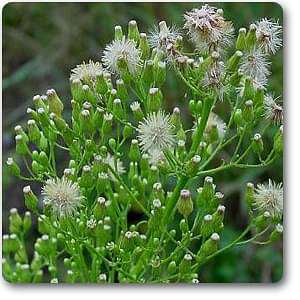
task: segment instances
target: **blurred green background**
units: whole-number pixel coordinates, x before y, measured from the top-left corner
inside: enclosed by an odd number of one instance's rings
[[[129,20],[135,19],[138,23],[141,32],[149,32],[160,20],[166,20],[168,24],[176,24],[179,29],[183,24],[183,13],[187,10],[203,4],[196,2],[192,3],[10,3],[3,8],[3,37],[2,94],[3,162],[14,152],[14,125],[26,123],[26,108],[31,105],[34,94],[43,94],[49,88],[55,88],[64,100],[67,110],[70,108],[69,74],[71,69],[83,61],[101,60],[101,50],[113,38],[114,25],[122,25],[125,29]],[[276,282],[282,278],[282,244],[280,242],[272,246],[260,247],[253,245],[238,248],[228,251],[204,267],[200,274],[200,281],[209,282]],[[282,181],[282,160],[267,169],[246,171],[234,170],[221,173],[215,179],[219,190],[225,194],[226,216],[226,229],[222,236],[222,243],[226,243],[238,235],[247,222],[247,217],[243,196],[245,183],[249,181],[258,182],[271,178],[277,181]],[[250,23],[263,17],[277,19],[282,25],[282,11],[280,6],[274,3],[242,3],[213,3],[218,7],[223,8],[226,18],[232,20],[236,30],[240,27],[247,27]],[[22,188],[26,184],[8,176],[4,165],[3,167],[3,233],[7,231],[7,215],[10,208],[15,207],[24,212]],[[175,77],[168,75],[164,91],[168,109],[176,105],[185,110],[186,104],[184,97],[185,89]],[[272,75],[268,89],[278,95],[283,93],[282,50],[272,60]],[[267,133],[266,146],[271,147],[273,129]],[[40,186],[32,186],[39,192]],[[64,157],[60,157],[60,162],[63,163]],[[191,121],[186,115],[186,122]],[[219,112],[222,116],[222,105]]]

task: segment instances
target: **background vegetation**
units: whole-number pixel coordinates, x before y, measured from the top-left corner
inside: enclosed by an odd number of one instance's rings
[[[141,32],[147,32],[161,20],[166,20],[168,24],[176,24],[179,29],[183,23],[182,15],[187,10],[202,4],[199,3],[36,3],[12,3],[6,5],[3,10],[3,101],[2,105],[3,133],[3,162],[14,152],[14,126],[25,122],[25,112],[35,94],[42,94],[49,88],[55,88],[68,107],[70,98],[69,81],[69,73],[72,68],[83,61],[101,60],[101,50],[113,38],[114,25],[122,25],[125,29],[129,20],[135,19],[138,23]],[[276,282],[282,277],[282,244],[278,243],[267,247],[248,246],[233,249],[218,257],[201,271],[200,281],[211,282]],[[247,181],[260,182],[270,177],[277,181],[282,181],[282,161],[267,169],[250,170],[244,175],[238,170],[222,172],[215,179],[219,188],[226,196],[225,203],[227,210],[225,222],[227,226],[221,238],[224,243],[233,239],[247,223],[243,194],[243,187]],[[215,3],[216,6],[223,8],[227,19],[232,20],[237,31],[239,27],[246,27],[252,22],[263,17],[278,19],[282,25],[282,11],[279,5],[272,3]],[[3,165],[3,234],[7,231],[7,214],[10,208],[16,207],[24,212],[22,187],[26,184],[8,176]],[[175,77],[169,75],[164,92],[168,108],[178,105],[183,111],[186,106],[185,91]],[[277,95],[282,95],[282,50],[273,59],[270,89]],[[39,192],[41,186],[37,185],[31,187]],[[265,142],[271,142],[272,132],[268,132],[270,139]],[[185,116],[186,122],[190,121],[189,116]],[[62,155],[59,160],[65,160]],[[222,156],[226,159],[226,152]]]

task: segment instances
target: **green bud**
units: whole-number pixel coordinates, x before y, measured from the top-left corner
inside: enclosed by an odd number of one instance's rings
[[[129,137],[133,135],[134,131],[132,127],[128,125],[125,125],[123,131],[123,139],[125,140],[129,138]]]
[[[25,204],[26,208],[34,212],[37,212],[38,204],[38,199],[34,194],[32,191],[30,186],[28,185],[23,188],[23,191],[25,200]]]
[[[242,126],[244,122],[242,114],[242,110],[241,109],[237,109],[234,114],[234,121],[237,126],[237,127],[241,127]]]
[[[256,154],[260,155],[263,151],[264,147],[263,145],[263,141],[261,135],[258,133],[256,133],[253,138],[252,147],[253,150]]]
[[[96,92],[100,94],[100,95],[104,95],[108,90],[108,85],[107,81],[104,76],[104,73],[102,72],[98,74],[97,73],[95,85]]]
[[[182,124],[180,114],[180,109],[178,107],[174,107],[173,112],[171,116],[171,120],[170,120],[172,125],[174,126],[174,131],[178,131],[182,126]]]
[[[150,47],[148,42],[146,33],[142,33],[140,34],[140,38],[139,49],[141,54],[141,58],[142,60],[146,60],[149,57],[150,53]]]
[[[121,41],[123,38],[123,34],[122,27],[120,26],[115,26],[115,40],[117,40]]]
[[[283,231],[283,226],[281,224],[277,224],[275,228],[271,234],[270,237],[270,241],[274,242],[278,240],[282,237]]]
[[[117,98],[113,102],[113,113],[117,118],[122,119],[124,118],[124,113],[121,100]]]
[[[253,101],[255,105],[255,106],[259,106],[263,105],[264,101],[264,89],[261,87],[257,87],[257,89],[256,89]]]
[[[35,121],[35,120],[30,119],[32,120],[28,120],[27,124],[28,126],[28,130],[29,140],[33,142],[39,142],[41,135],[40,131]]]
[[[254,186],[250,181],[248,184],[247,182],[246,193],[246,200],[248,209],[251,210],[254,200]]]
[[[191,99],[189,102],[189,108],[191,112],[193,115],[197,115],[197,109],[196,105],[197,105],[195,100]]]
[[[263,230],[270,224],[271,218],[271,214],[267,211],[266,211],[261,215],[257,216],[255,219],[255,225],[257,229],[257,232],[261,232]]]
[[[162,100],[163,96],[161,92],[158,88],[150,88],[149,91],[147,101],[147,106],[149,110],[150,111],[157,112],[161,107]]]
[[[159,181],[159,171],[157,166],[153,165],[150,167],[148,179],[150,186],[154,184],[155,182]]]
[[[54,113],[59,116],[61,116],[62,112],[64,107],[63,104],[57,94],[55,90],[53,89],[48,89],[46,93],[48,98],[49,110],[49,111]]]
[[[32,282],[35,283],[41,283],[43,278],[43,270],[37,270],[33,275]]]
[[[127,62],[124,57],[119,57],[117,61],[117,67],[119,72],[121,76],[121,77],[125,83],[129,83],[131,81],[132,77],[128,68],[128,66]]]
[[[97,107],[93,116],[93,121],[94,127],[98,129],[102,127],[104,111],[102,108],[98,107]]]
[[[240,84],[241,80],[243,76],[243,71],[240,69],[239,69],[231,75],[229,79],[229,81],[233,86],[238,87]]]
[[[175,273],[177,270],[176,262],[175,261],[171,261],[168,266],[167,271],[168,271],[168,275],[170,275],[175,274]]]
[[[39,108],[43,108],[46,112],[47,110],[47,106],[43,100],[43,98],[39,95],[35,95],[33,98],[34,107],[35,107],[37,111]],[[47,100],[47,95],[46,98]]]
[[[80,80],[79,79],[75,79],[71,81],[71,90],[72,96],[76,103],[81,103],[84,99],[84,92],[82,88],[82,84]]]
[[[189,229],[189,227],[187,221],[184,219],[182,219],[179,224],[180,229],[182,232],[183,233],[187,233]]]
[[[141,121],[144,117],[144,115],[141,109],[140,104],[140,103],[136,101],[134,102],[130,105],[130,109],[132,110],[134,117],[137,122]]]
[[[236,42],[236,49],[242,51],[244,51],[246,48],[246,28],[241,28],[240,27],[239,32]]]
[[[39,120],[39,119],[38,115],[36,111],[28,107],[26,111],[26,113],[30,115],[30,117],[36,121],[37,123]]]
[[[50,125],[50,119],[48,114],[46,113],[45,109],[41,108],[40,107],[37,111],[38,117],[41,124],[42,128],[46,128],[45,129],[49,127]]]
[[[24,139],[22,135],[17,135],[16,137],[15,135],[16,149],[16,153],[20,155],[25,155],[29,153],[30,152],[26,142],[25,143]]]
[[[253,48],[255,46],[256,42],[256,32],[257,28],[255,24],[251,24],[249,28],[249,30],[246,36],[245,41],[247,50],[249,50]]]
[[[26,211],[24,215],[23,224],[23,226],[24,232],[28,232],[31,227],[32,221],[31,217],[31,213],[28,211]]]
[[[212,216],[212,225],[213,227],[215,232],[220,232],[223,228],[223,223],[225,211],[225,206],[221,205],[219,205],[217,209],[213,215]]]
[[[80,180],[80,186],[83,187],[88,188],[92,186],[94,182],[94,179],[92,175],[91,168],[89,165],[84,165],[82,169],[82,172]]]
[[[155,82],[159,87],[163,85],[166,79],[166,63],[161,61],[159,61],[156,68],[155,69]]]
[[[243,99],[253,99],[254,97],[255,90],[254,89],[253,82],[252,78],[248,77],[245,80],[244,86]]]
[[[200,227],[200,232],[203,237],[206,238],[214,232],[213,222],[213,218],[211,214],[208,214],[204,216]]]
[[[200,249],[197,254],[197,260],[200,262],[204,260],[207,257],[217,251],[218,247],[218,243],[220,239],[219,235],[217,233],[213,233],[210,238],[206,241],[202,245]]]
[[[180,214],[182,214],[186,219],[193,211],[193,202],[190,191],[188,190],[181,190],[180,195],[180,197],[177,203],[177,208]]]
[[[22,126],[18,125],[17,126],[16,125],[14,129],[17,136],[18,135],[22,136],[22,138],[27,144],[29,141],[29,139],[27,135],[23,129]]]
[[[182,260],[179,266],[179,273],[182,274],[186,274],[191,272],[191,262],[193,258],[192,257],[190,254],[185,254],[185,255]]]
[[[274,149],[276,154],[280,154],[280,156],[283,152],[283,126],[282,124],[276,133],[274,137],[274,141],[273,146]]]
[[[41,164],[42,165],[45,167],[47,167],[49,164],[49,159],[47,155],[44,151],[41,151],[39,154],[39,161]]]
[[[9,222],[9,229],[10,233],[20,234],[22,230],[23,223],[22,219],[19,214],[16,208],[12,208],[10,211]]]
[[[211,201],[214,197],[215,191],[215,187],[213,183],[213,178],[208,176],[204,178],[204,185],[202,191],[202,196],[207,202]]]
[[[42,165],[37,162],[38,161],[33,160],[31,164],[31,166],[33,173],[37,175],[44,171],[44,169]]]
[[[138,44],[140,39],[140,34],[138,29],[137,22],[135,20],[131,20],[130,22],[129,20],[128,27],[128,39],[133,40]]]
[[[110,138],[109,141],[109,145],[112,150],[115,151],[116,147],[116,140],[114,138]]]
[[[201,159],[202,158],[198,155],[196,155],[192,157],[192,159],[187,162],[186,167],[187,174],[188,174],[192,177],[196,175],[198,171],[200,165]]]
[[[16,176],[16,177],[20,176],[20,174],[21,172],[19,167],[12,157],[9,157],[7,160],[6,164],[11,175]]]
[[[84,98],[84,99],[93,104],[96,104],[97,99],[96,98],[93,93],[91,89],[88,85],[83,85],[82,87]]]
[[[109,185],[109,177],[107,173],[103,172],[102,172],[98,174],[98,178],[96,188],[98,193],[101,194],[106,191],[106,190]]]
[[[109,113],[105,113],[103,118],[102,131],[102,135],[105,137],[109,135],[112,131],[113,115]]]
[[[138,143],[138,140],[134,139],[131,142],[131,144],[129,152],[129,157],[131,161],[138,162],[140,160],[141,156],[141,154]]]
[[[149,60],[147,61],[146,61],[143,74],[142,77],[143,82],[147,88],[151,86],[153,84],[154,80],[154,64],[153,60]]]
[[[147,154],[143,154],[141,158],[140,164],[141,172],[142,177],[147,178],[148,178],[150,168],[149,159],[149,155]]]
[[[252,100],[248,100],[245,102],[245,106],[243,112],[242,111],[243,119],[247,122],[252,122],[254,118],[254,115],[253,102]]]
[[[239,63],[243,55],[243,53],[242,52],[238,50],[239,51],[237,51],[229,58],[228,63],[228,68],[230,72],[233,72],[237,70],[238,66]]]
[[[129,97],[128,92],[125,85],[123,80],[119,79],[116,81],[117,89],[117,95],[123,102],[127,100],[128,100]]]

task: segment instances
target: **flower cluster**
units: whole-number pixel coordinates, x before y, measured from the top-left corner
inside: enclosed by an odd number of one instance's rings
[[[11,174],[23,180],[37,183],[23,188],[25,206],[28,210],[22,217],[15,208],[9,212],[9,234],[3,235],[3,276],[10,282],[90,283],[199,283],[199,273],[206,263],[235,245],[250,243],[267,244],[280,239],[283,231],[283,185],[272,180],[262,184],[245,183],[245,199],[250,222],[242,233],[222,249],[220,245],[225,224],[226,198],[217,188],[218,184],[212,176],[234,168],[244,170],[267,167],[283,157],[283,108],[268,89],[267,81],[270,74],[270,58],[281,46],[281,26],[276,22],[264,19],[239,30],[238,36],[234,39],[232,23],[226,19],[222,10],[205,5],[184,13],[184,27],[179,31],[163,22],[149,35],[140,32],[136,21],[130,20],[126,36],[121,26],[115,26],[114,40],[105,47],[98,62],[82,63],[73,69],[70,76],[71,100],[71,116],[65,113],[64,102],[53,88],[44,94],[34,96],[32,106],[27,109],[28,121],[25,126],[17,125],[15,129],[16,157],[8,157],[6,165]],[[167,72],[173,72],[183,84],[187,101],[169,111],[164,94]],[[28,247],[32,218],[36,218],[39,235],[32,247]],[[196,48],[192,55],[185,52],[184,33]],[[272,142],[264,143],[268,138],[265,129],[272,126]],[[56,156],[63,150],[66,159],[58,165]],[[182,111],[192,119],[192,127],[182,116]],[[34,248],[33,256],[27,254],[27,248]],[[136,221],[130,218],[132,211],[138,216]],[[24,167],[19,166],[22,160],[26,162]],[[245,240],[246,234],[253,236]],[[200,182],[196,189],[195,182]]]

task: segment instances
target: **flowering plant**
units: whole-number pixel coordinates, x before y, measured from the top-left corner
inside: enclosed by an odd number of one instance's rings
[[[136,22],[132,20],[128,25],[128,34],[124,35],[122,27],[116,25],[114,39],[103,51],[102,61],[83,63],[72,70],[70,77],[72,100],[71,122],[67,122],[63,115],[64,104],[54,89],[47,90],[46,95],[33,97],[34,108],[27,108],[29,118],[26,128],[19,125],[15,127],[16,155],[24,159],[29,175],[22,174],[17,159],[9,157],[6,164],[12,174],[23,180],[41,183],[40,198],[28,185],[23,188],[25,204],[28,210],[22,218],[15,208],[11,209],[9,219],[9,234],[3,235],[3,275],[9,282],[128,283],[197,283],[199,270],[209,261],[229,248],[249,243],[268,244],[280,238],[282,234],[283,193],[282,184],[270,181],[255,187],[251,182],[246,185],[245,190],[249,219],[249,224],[238,237],[221,249],[219,243],[222,234],[225,210],[222,193],[217,191],[212,175],[233,168],[249,169],[269,166],[283,155],[283,108],[267,89],[270,72],[270,57],[281,47],[281,26],[276,22],[264,18],[248,28],[240,28],[235,39],[233,24],[224,17],[222,10],[206,5],[185,13],[183,30],[178,30],[162,21],[150,34],[140,33]],[[194,124],[188,127],[181,118],[181,109],[176,106],[170,114],[165,108],[163,90],[168,72],[174,72],[186,87],[186,95],[189,100],[187,113],[193,117]],[[34,256],[28,255],[26,239],[32,224],[31,212],[37,219],[40,236],[34,243]],[[263,136],[269,125],[275,128],[272,147],[264,147]],[[56,162],[57,151],[65,151],[69,158],[62,170]],[[224,121],[215,111],[221,103],[229,106]],[[216,165],[215,158],[226,148],[230,153],[229,158]],[[132,223],[128,216],[132,210],[141,216],[139,221]],[[195,192],[191,183],[196,177],[202,182]],[[192,53],[186,53],[187,37],[194,46]]]

